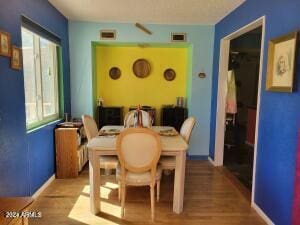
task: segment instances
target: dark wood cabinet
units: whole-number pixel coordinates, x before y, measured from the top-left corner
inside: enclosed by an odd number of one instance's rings
[[[179,132],[182,125],[185,119],[187,118],[188,114],[187,108],[179,107],[163,107],[161,110],[161,122],[162,126],[171,126],[173,127]]]
[[[98,127],[100,130],[103,126],[108,125],[122,125],[123,123],[123,107],[111,106],[113,107],[102,106],[98,106],[97,109],[97,117]]]

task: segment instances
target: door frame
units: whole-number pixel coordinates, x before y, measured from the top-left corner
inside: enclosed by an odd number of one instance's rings
[[[264,50],[265,38],[265,16],[263,16],[252,22],[232,33],[228,35],[221,39],[220,44],[220,54],[218,80],[217,110],[215,140],[215,156],[213,162],[214,166],[223,166],[224,150],[225,124],[225,108],[226,100],[227,78],[230,48],[230,41],[250,31],[262,26],[261,47],[260,54],[259,75],[258,84],[256,121],[255,138],[254,148],[253,177],[251,198],[251,202],[254,203],[255,178],[256,170],[257,148],[257,140],[259,129],[260,104],[261,96],[262,73],[263,69]]]

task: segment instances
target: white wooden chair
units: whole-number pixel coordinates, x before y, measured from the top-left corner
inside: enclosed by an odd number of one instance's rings
[[[132,127],[134,124],[134,114],[136,110],[131,110],[133,111],[129,111],[125,116],[124,121],[124,127]],[[150,128],[152,125],[151,117],[150,117],[149,113],[143,110],[139,110],[142,112],[142,119],[143,127],[145,127]]]
[[[117,169],[116,177],[119,182],[119,197],[121,197],[121,216],[124,217],[124,211],[126,192],[126,186],[150,186],[151,206],[151,217],[153,222],[155,215],[155,199],[154,188],[157,183],[157,201],[159,201],[159,196],[160,182],[162,170],[157,165],[161,152],[161,143],[159,135],[155,132],[146,128],[130,128],[125,130],[118,136],[116,145],[117,153],[120,163]]]
[[[194,128],[196,121],[197,120],[193,117],[190,117],[186,119],[182,125],[180,130],[180,134],[186,142],[188,145],[189,143],[193,128]],[[163,170],[174,170],[176,166],[176,158],[173,156],[162,156],[159,162],[160,165]]]
[[[82,118],[86,135],[89,142],[92,138],[93,138],[97,136],[99,132],[95,121],[91,116],[87,115],[83,115]],[[101,156],[100,159],[100,167],[101,169],[105,169],[107,173],[107,170],[116,169],[118,164],[118,158],[115,156]]]

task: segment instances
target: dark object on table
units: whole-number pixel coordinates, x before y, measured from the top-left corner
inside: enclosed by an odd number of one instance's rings
[[[106,106],[98,106],[97,109],[97,124],[99,129],[106,125],[123,125],[123,107],[113,106],[110,107]]]
[[[175,128],[179,133],[180,131],[180,129],[184,121],[187,117],[188,116],[188,112],[187,108],[179,107],[162,107],[161,112],[161,125],[164,126],[171,126]]]

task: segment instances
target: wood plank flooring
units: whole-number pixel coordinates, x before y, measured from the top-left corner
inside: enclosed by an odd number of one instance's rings
[[[215,168],[208,161],[187,161],[185,190],[184,211],[179,215],[172,213],[173,180],[175,176],[171,175],[162,177],[160,202],[156,204],[156,208],[155,223],[151,222],[150,207],[150,192],[148,187],[129,187],[127,193],[125,207],[125,219],[120,219],[120,204],[118,201],[118,191],[116,182],[113,175],[109,176],[103,176],[101,188],[101,197],[102,201],[101,208],[102,212],[97,215],[91,214],[89,210],[89,191],[88,168],[87,166],[77,179],[56,179],[36,200],[31,206],[31,210],[42,211],[42,218],[32,219],[28,220],[30,225],[59,225],[63,224],[70,225],[84,225],[88,224],[111,225],[137,225],[158,224],[187,225],[260,225],[265,223],[251,207],[249,202],[220,170]]]

